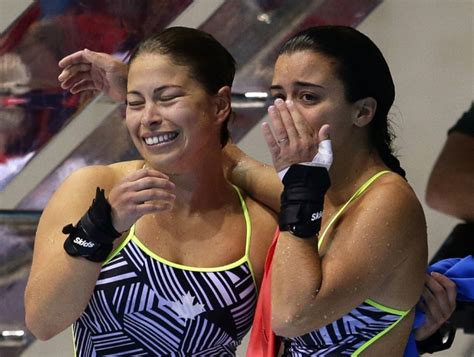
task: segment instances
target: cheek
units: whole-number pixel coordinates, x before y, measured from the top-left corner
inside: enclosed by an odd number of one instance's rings
[[[321,126],[325,124],[330,124],[331,126],[331,121],[328,115],[327,111],[323,110],[325,109],[320,107],[315,107],[313,108],[309,108],[305,110],[300,110],[301,113],[306,120],[311,126],[315,131],[318,131]]]
[[[138,131],[141,122],[140,115],[137,111],[126,110],[125,121],[125,125],[130,136],[131,136],[132,140],[134,140],[135,136],[138,135]]]

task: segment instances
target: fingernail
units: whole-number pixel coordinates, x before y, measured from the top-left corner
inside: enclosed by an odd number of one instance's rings
[[[270,112],[274,112],[275,110],[275,106],[272,105],[268,107],[268,111]]]
[[[276,104],[274,105],[283,105],[284,101],[280,98],[277,98],[274,103]]]
[[[287,107],[288,106],[290,107],[293,106],[294,102],[293,101],[288,99],[289,100],[286,100]]]

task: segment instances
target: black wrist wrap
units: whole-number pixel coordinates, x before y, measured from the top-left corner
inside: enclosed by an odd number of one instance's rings
[[[281,231],[289,231],[293,234],[301,238],[312,238],[320,231],[321,224],[324,196],[330,185],[330,180],[328,172],[325,168],[312,166],[300,165],[292,165],[286,174],[283,180],[284,188],[281,198],[281,207],[279,217],[279,227]]]
[[[121,233],[117,232],[113,226],[111,216],[111,207],[105,197],[104,190],[97,187],[96,196],[88,210],[75,226],[71,224],[64,227],[62,232],[69,235],[64,244],[64,247],[67,253],[73,256],[81,256],[92,261],[97,262],[104,261],[107,257],[113,247],[113,241],[117,238],[121,236]]]

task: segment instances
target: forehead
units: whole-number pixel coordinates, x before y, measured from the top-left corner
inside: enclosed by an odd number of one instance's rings
[[[328,81],[333,79],[337,79],[335,75],[335,70],[336,62],[332,59],[322,54],[307,50],[308,51],[299,51],[292,53],[286,53],[279,56],[276,62],[273,79],[273,84],[281,85],[296,81],[304,81],[316,83],[323,81]]]
[[[188,66],[179,65],[173,62],[170,56],[159,54],[145,53],[138,56],[131,64],[129,68],[128,79],[128,85],[139,84],[147,82],[151,83],[176,84],[184,84],[191,81],[190,72]]]

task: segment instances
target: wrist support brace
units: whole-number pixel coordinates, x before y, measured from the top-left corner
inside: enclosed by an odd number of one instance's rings
[[[325,168],[312,166],[300,165],[292,165],[283,178],[284,189],[281,198],[281,205],[279,217],[279,227],[281,231],[289,231],[294,235],[301,238],[312,238],[319,232],[321,225],[322,213],[324,201],[324,196],[330,185],[330,180],[328,172]]]
[[[96,196],[88,210],[75,226],[71,224],[64,227],[62,232],[69,235],[64,244],[64,248],[69,255],[74,256],[81,256],[89,260],[96,262],[101,262],[105,260],[113,247],[113,241],[117,238],[121,236],[121,233],[117,232],[113,226],[111,216],[111,207],[105,197],[104,190],[97,187],[96,192]]]

